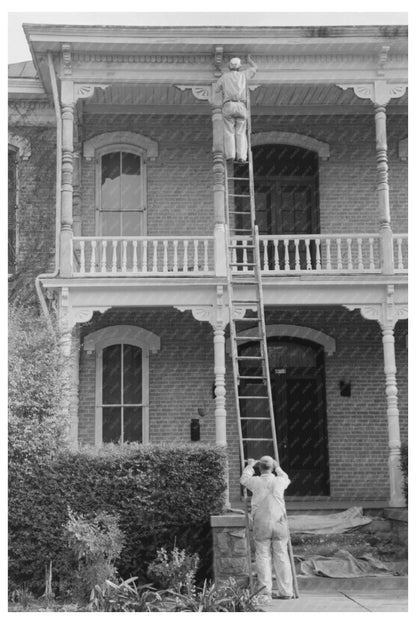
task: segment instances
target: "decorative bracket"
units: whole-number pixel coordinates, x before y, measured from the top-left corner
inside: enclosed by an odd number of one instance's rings
[[[175,85],[175,87],[182,91],[189,89],[193,90],[192,91],[192,95],[197,99],[211,102],[212,96],[212,89],[211,85]]]
[[[101,89],[105,90],[111,85],[107,84],[98,84],[85,83],[81,84],[74,84],[74,103],[79,99],[86,99],[90,97],[94,94],[95,89]]]
[[[100,312],[102,313],[108,310],[110,306],[105,307],[101,306],[95,307],[76,307],[68,306],[68,324],[71,329],[78,323],[85,323],[91,320],[94,312]]]
[[[361,99],[369,99],[377,106],[386,106],[391,99],[400,97],[404,95],[407,88],[407,84],[399,83],[388,83],[384,80],[377,80],[368,83],[346,84],[338,84],[337,86],[344,90],[351,88],[353,89],[356,96]]]
[[[202,322],[209,322],[214,329],[220,325],[224,330],[229,322],[229,307],[224,305],[218,306],[213,306],[209,305],[203,306],[191,306],[175,306],[175,308],[182,312],[190,310],[195,320]],[[247,310],[252,310],[256,308],[250,307],[244,307],[234,308],[233,319],[236,320],[243,318],[245,315]]]
[[[342,306],[351,311],[359,309],[362,317],[367,320],[375,320],[380,324],[381,328],[389,327],[394,328],[397,322],[397,321],[408,318],[408,304],[400,304],[398,305],[394,303],[394,285],[387,285],[386,301],[384,303],[367,305],[368,304],[355,304],[349,305],[345,304]]]

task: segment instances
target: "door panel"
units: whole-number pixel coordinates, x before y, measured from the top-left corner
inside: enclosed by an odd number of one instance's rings
[[[321,347],[293,339],[272,340],[268,341],[268,349],[275,423],[280,461],[283,469],[288,472],[291,482],[286,494],[298,496],[329,495],[326,419],[324,356]],[[241,416],[254,418],[268,415],[267,401],[240,400]],[[242,421],[243,437],[270,437],[270,421],[246,422]],[[247,456],[258,458],[265,454],[274,454],[270,444],[265,441],[256,443],[246,442]],[[241,381],[240,394],[248,396],[265,396],[265,387],[262,382],[247,382]],[[243,375],[261,375],[261,368],[258,364],[247,361],[241,369]],[[240,347],[240,354],[249,355],[258,355],[258,345],[251,344]]]
[[[327,441],[325,421],[324,383],[322,373],[319,369],[297,368],[278,369],[278,373],[273,371],[271,376],[276,428],[280,460],[283,468],[287,471],[291,479],[291,484],[286,492],[288,495],[305,496],[328,495],[327,460]]]

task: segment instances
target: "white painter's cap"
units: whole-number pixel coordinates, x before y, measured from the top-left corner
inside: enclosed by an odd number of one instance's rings
[[[241,62],[240,58],[236,57],[235,57],[231,59],[229,63],[230,69],[231,67],[235,68],[239,68],[241,66]]]

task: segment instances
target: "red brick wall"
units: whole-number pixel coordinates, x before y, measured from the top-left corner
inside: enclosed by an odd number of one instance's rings
[[[23,270],[31,280],[38,274],[53,267],[55,246],[55,215],[56,195],[55,191],[56,171],[56,134],[53,128],[18,127],[10,129],[13,134],[27,139],[31,146],[31,156],[26,160],[20,160],[18,166],[18,207],[16,216],[18,235],[18,269]]]
[[[126,130],[141,133],[157,141],[159,146],[159,157],[147,165],[148,202],[147,217],[148,234],[212,234],[214,220],[212,194],[212,130],[210,116],[104,115],[86,115],[84,119],[85,139],[107,132]],[[330,158],[326,161],[320,160],[319,169],[320,191],[320,216],[322,232],[375,232],[378,228],[376,183],[374,117],[370,114],[363,116],[328,116],[258,117],[253,119],[253,132],[276,130],[303,134],[330,143]],[[10,129],[13,133],[29,139],[33,151],[29,160],[21,162],[19,172],[19,237],[20,261],[29,259],[30,274],[52,269],[53,264],[55,212],[55,162],[56,134],[54,128],[37,128],[21,126]],[[390,115],[387,120],[389,153],[391,214],[393,231],[407,232],[407,163],[398,159],[398,141],[407,135],[407,117],[399,115]],[[82,206],[82,233],[87,236],[95,234],[95,163],[82,158],[81,196]]]
[[[364,320],[358,311],[350,312],[343,308],[281,308],[267,311],[267,324],[284,323],[302,325],[323,331],[336,339],[336,353],[325,358],[328,437],[331,496],[348,499],[361,498],[373,500],[388,498],[389,491],[387,465],[388,452],[387,423],[381,333],[377,323]],[[107,325],[122,324],[133,324],[154,332],[162,339],[159,353],[150,355],[150,438],[152,442],[189,440],[191,418],[198,417],[197,410],[202,407],[206,414],[201,420],[201,441],[215,443],[214,401],[212,397],[213,371],[213,333],[210,324],[195,321],[189,312],[182,313],[173,309],[143,309],[114,309],[96,318],[82,333],[89,333]],[[94,437],[95,355],[88,355],[82,349],[80,368],[80,411],[79,434],[81,443],[93,443]],[[229,447],[232,499],[239,496],[238,476],[239,470],[238,442],[233,393],[231,359],[227,355],[227,434]],[[406,325],[400,321],[396,333],[400,419],[403,439],[407,439]],[[339,396],[339,381],[346,378],[352,382],[352,394],[351,398]]]
[[[86,139],[107,132],[127,130],[140,133],[158,142],[159,157],[147,165],[148,191],[147,227],[149,235],[176,234],[198,234],[211,233],[213,226],[212,194],[211,121],[210,116],[149,116],[119,115],[114,118],[107,115],[87,115],[85,119]],[[375,142],[374,118],[371,114],[358,116],[328,116],[258,117],[253,119],[253,132],[265,132],[275,130],[303,134],[330,143],[330,157],[328,161],[320,160],[319,167],[320,216],[322,232],[378,232],[376,184]],[[398,141],[407,134],[407,119],[399,114],[388,117],[388,133],[390,168],[392,226],[395,231],[407,232],[407,163],[398,159]],[[83,159],[82,190],[83,220],[83,234],[90,235],[95,234],[95,162]]]

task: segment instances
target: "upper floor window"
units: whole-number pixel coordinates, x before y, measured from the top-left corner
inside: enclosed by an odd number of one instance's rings
[[[16,224],[17,194],[17,152],[14,150],[9,148],[8,153],[8,273],[12,275],[15,271],[16,263],[16,251],[17,229]]]
[[[144,212],[145,206],[144,163],[140,154],[124,149],[114,149],[101,154],[99,158],[99,171],[98,208],[99,220],[98,224],[99,234],[103,236],[139,236],[144,234]]]

